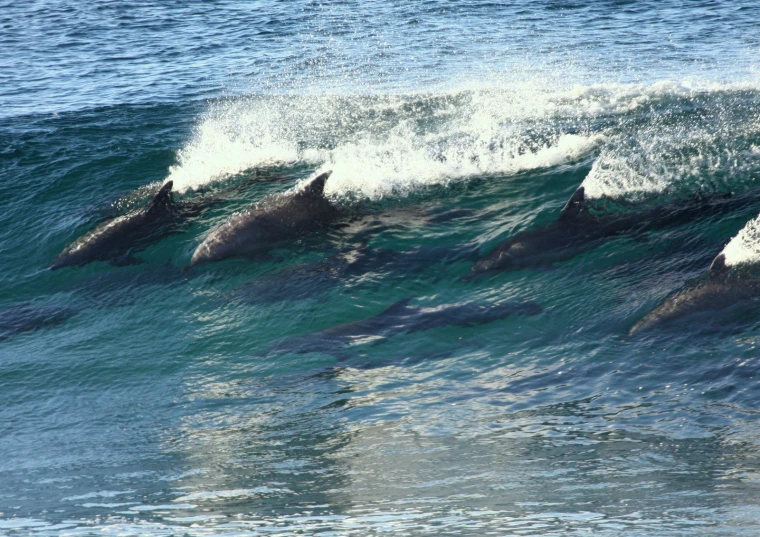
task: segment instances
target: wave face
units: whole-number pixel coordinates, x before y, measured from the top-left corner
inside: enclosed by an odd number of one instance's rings
[[[758,343],[760,324],[755,284],[726,291],[705,276],[712,260],[722,250],[728,266],[757,266],[760,159],[760,83],[757,60],[760,8],[752,2],[423,2],[293,2],[13,2],[0,8],[0,221],[0,535],[27,535],[425,534],[502,535],[758,535]],[[329,169],[326,194],[344,215],[335,226],[295,239],[254,260],[234,259],[182,272],[199,243],[230,216],[266,204]],[[474,262],[513,235],[552,224],[571,195],[582,184],[592,215],[643,224],[582,246],[546,263],[467,279]],[[140,209],[168,179],[190,218],[126,257],[48,272],[50,263],[65,247],[104,220]],[[686,310],[678,322],[629,337],[630,329],[677,292],[687,290],[712,307],[731,301],[730,307]],[[646,226],[664,208],[681,217]]]
[[[258,96],[213,102],[167,175],[179,191],[198,188],[254,168],[299,165],[334,171],[327,191],[334,196],[376,199],[406,195],[425,187],[475,179],[511,176],[528,171],[555,168],[593,158],[591,168],[583,183],[588,197],[632,198],[672,191],[685,193],[729,191],[746,186],[760,167],[760,123],[754,110],[759,87],[733,84],[687,87],[673,83],[658,83],[650,85],[609,84],[558,90],[484,88],[447,93],[358,96]]]

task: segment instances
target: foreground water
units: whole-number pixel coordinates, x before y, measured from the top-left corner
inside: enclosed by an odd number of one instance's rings
[[[758,301],[752,298],[729,312],[699,314],[677,325],[629,337],[630,328],[669,295],[704,279],[711,261],[737,233],[727,252],[735,263],[759,256],[754,192],[760,167],[760,82],[757,78],[758,8],[752,3],[533,2],[518,5],[480,2],[316,3],[243,3],[9,3],[0,10],[0,249],[3,255],[0,294],[0,535],[462,534],[471,535],[756,535],[760,516]],[[728,212],[710,212],[646,233],[624,234],[556,263],[466,280],[473,262],[515,233],[550,223],[580,184],[603,215],[744,194],[749,201]],[[276,250],[270,260],[237,259],[182,272],[196,246],[213,227],[268,194],[283,192],[324,170],[333,170],[326,191],[347,214],[339,225]],[[173,179],[178,201],[223,192],[225,201],[137,255],[143,262],[120,267],[100,262],[52,271],[45,270],[65,246],[103,220],[142,205],[165,180]],[[416,308],[532,302],[542,308],[538,315],[517,314],[478,325],[447,325],[311,352],[301,336],[375,315],[408,296]]]

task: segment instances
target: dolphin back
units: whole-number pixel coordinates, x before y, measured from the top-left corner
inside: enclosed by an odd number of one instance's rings
[[[310,182],[297,193],[295,197],[324,197],[324,188],[327,180],[333,171],[328,171],[319,175]]]
[[[567,219],[577,217],[582,211],[586,209],[587,205],[585,197],[585,188],[581,185],[573,194],[563,208],[560,214],[560,219]]]
[[[148,210],[151,211],[164,206],[172,201],[172,195],[173,181],[169,180],[159,189],[153,197],[149,206]]]
[[[725,254],[720,253],[712,262],[709,268],[709,275],[712,277],[723,275],[728,272],[728,266],[726,265],[726,261]]]
[[[217,261],[232,257],[251,257],[258,254],[263,254],[272,248],[298,236],[326,226],[336,218],[338,211],[323,195],[326,181],[332,172],[328,171],[312,179],[305,187],[294,193],[292,192],[282,198],[282,202],[272,207],[260,209],[250,209],[232,217],[212,231],[196,249],[185,270],[199,265]]]
[[[413,297],[407,297],[403,299],[398,301],[390,306],[385,310],[377,316],[390,316],[408,313],[410,309],[408,305]]]

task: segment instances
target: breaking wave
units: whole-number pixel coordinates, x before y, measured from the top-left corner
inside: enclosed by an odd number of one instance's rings
[[[196,189],[254,168],[271,167],[309,167],[317,171],[334,170],[325,191],[334,196],[364,197],[372,199],[409,194],[421,187],[446,184],[474,177],[504,177],[528,170],[588,162],[591,168],[583,184],[588,197],[634,197],[670,191],[718,191],[735,189],[760,170],[760,119],[751,105],[758,90],[750,86],[661,82],[649,85],[598,84],[551,91],[533,87],[509,88],[489,87],[445,93],[368,95],[257,95],[214,102],[200,120],[189,143],[178,152],[178,162],[168,173],[179,192]]]
[[[760,215],[758,217],[748,222],[739,232],[735,237],[730,240],[721,253],[725,255],[726,265],[733,266],[748,264],[752,264],[760,262]]]

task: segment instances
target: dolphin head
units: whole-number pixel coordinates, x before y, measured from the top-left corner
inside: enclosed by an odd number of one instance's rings
[[[194,252],[190,261],[182,270],[185,271],[197,266],[206,264],[216,260],[216,256],[213,251],[212,245],[207,241],[205,241],[199,245]]]
[[[51,264],[48,268],[50,270],[56,270],[73,264],[68,259],[64,252],[55,258]]]
[[[249,234],[238,234],[237,225],[241,222],[245,222],[244,215],[237,215],[232,218],[211,232],[195,250],[190,261],[182,270],[186,270],[198,266],[221,260],[238,255],[241,244],[252,240]]]
[[[84,265],[99,258],[101,251],[100,230],[107,226],[110,221],[102,224],[76,240],[64,249],[53,261],[49,268],[51,271],[70,266],[79,266]]]
[[[95,242],[89,242],[86,240],[89,236],[85,234],[85,240],[81,239],[70,245],[56,257],[48,268],[54,270],[70,266],[79,266],[84,265],[98,258],[98,249],[99,243]]]

